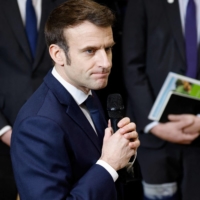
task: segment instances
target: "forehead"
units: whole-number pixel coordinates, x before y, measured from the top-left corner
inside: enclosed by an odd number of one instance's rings
[[[114,43],[113,38],[112,28],[110,26],[108,27],[99,27],[87,21],[84,21],[84,22],[78,25],[68,28],[64,30],[64,34],[67,40],[67,42],[69,46],[74,45],[79,45],[80,49],[82,47],[84,47],[84,45],[111,45]]]

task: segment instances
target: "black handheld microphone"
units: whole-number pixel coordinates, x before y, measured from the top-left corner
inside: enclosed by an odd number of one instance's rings
[[[113,130],[115,133],[118,129],[117,123],[124,117],[124,108],[123,101],[121,95],[116,93],[117,94],[110,94],[107,99],[107,107],[108,115],[111,121],[111,125],[113,129]],[[124,183],[128,183],[129,182],[134,181],[134,177],[133,164],[135,162],[136,156],[135,154],[130,160],[126,168],[121,169],[118,171],[119,175],[119,180]]]
[[[114,133],[118,130],[118,128],[117,124],[124,116],[124,108],[123,101],[121,95],[116,93],[117,94],[110,94],[107,99],[107,107],[108,115],[111,121],[111,125],[113,129]],[[126,168],[123,168],[118,171],[119,176],[119,180],[124,183],[126,183],[127,174],[126,173]]]
[[[108,115],[111,121],[111,125],[113,129],[113,130],[115,133],[118,129],[117,124],[124,116],[124,108],[123,101],[121,95],[116,93],[117,94],[110,94],[107,99],[107,107]]]
[[[108,115],[111,121],[111,125],[115,134],[118,129],[117,123],[124,117],[124,106],[123,101],[121,95],[116,93],[117,94],[111,94],[108,96],[107,103],[107,107]],[[134,155],[130,160],[128,164],[125,168],[121,169],[118,171],[119,175],[119,180],[124,183],[126,184],[127,183],[135,180],[134,175],[133,165],[135,161],[137,153],[136,151],[135,157]]]

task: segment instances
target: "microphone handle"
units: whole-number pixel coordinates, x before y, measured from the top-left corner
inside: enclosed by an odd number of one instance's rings
[[[127,173],[126,168],[121,168],[123,169],[118,170],[119,177],[119,181],[123,183],[127,183]],[[111,126],[113,130],[114,133],[119,129],[117,125],[118,123],[122,118],[111,118]]]
[[[114,133],[119,129],[117,125],[118,123],[121,119],[122,118],[111,118],[111,126],[113,130]]]

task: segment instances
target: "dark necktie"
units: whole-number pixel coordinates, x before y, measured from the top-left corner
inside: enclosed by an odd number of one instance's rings
[[[93,96],[89,95],[87,99],[86,99],[84,103],[87,108],[89,112],[93,122],[99,138],[100,138],[101,143],[102,142],[104,134],[106,123],[104,118],[101,114],[97,104],[96,103],[95,98]]]
[[[196,78],[197,72],[197,37],[196,18],[196,10],[194,0],[189,0],[188,3],[186,12],[185,31],[185,37],[186,51],[187,69],[186,76],[193,78]]]
[[[32,4],[32,0],[27,0],[26,3],[26,22],[25,27],[27,35],[27,36],[29,43],[32,55],[32,58],[36,57],[35,56],[37,40],[37,21],[35,12],[34,8]]]

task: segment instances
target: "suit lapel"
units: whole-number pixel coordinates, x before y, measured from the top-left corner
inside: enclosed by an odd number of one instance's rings
[[[182,31],[182,27],[181,22],[179,8],[178,0],[174,0],[174,2],[169,4],[167,0],[165,0],[161,2],[163,2],[164,6],[166,9],[169,20],[170,26],[171,24],[171,29],[172,31],[179,50],[182,58],[184,58],[183,59],[185,63],[185,44],[183,35]]]
[[[21,17],[17,2],[16,0],[7,0],[2,4],[3,6],[3,8],[2,9],[4,13],[6,18],[7,18],[8,22],[9,23],[14,34],[18,42],[24,53],[31,62],[31,54],[30,50],[29,45],[22,20]]]
[[[51,71],[49,71],[49,72],[45,78],[44,79],[45,84],[48,86],[57,98],[61,104],[66,105],[66,114],[82,129],[83,133],[84,134],[88,137],[89,141],[91,141],[98,151],[101,152],[101,144],[99,141],[99,139],[92,127],[79,107],[73,98],[69,93],[54,77],[51,73]]]
[[[77,125],[78,126],[82,129],[87,136],[89,140],[93,143],[98,150],[100,153],[101,151],[101,142],[103,142],[99,140],[102,139],[98,137],[90,124],[86,118],[83,113],[73,99],[72,99],[67,108],[66,112],[70,117]]]

